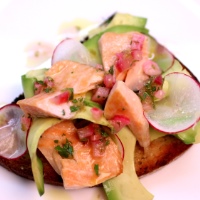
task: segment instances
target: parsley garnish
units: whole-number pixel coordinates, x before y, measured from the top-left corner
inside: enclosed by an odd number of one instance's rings
[[[97,164],[94,165],[94,170],[96,175],[99,176],[99,165]]]
[[[88,99],[84,99],[83,103],[85,106],[94,107],[101,109],[102,109],[102,106],[98,103],[95,102]]]
[[[139,95],[141,99],[141,101],[147,101],[145,100],[150,99],[153,107],[155,107],[154,92],[155,92],[160,88],[154,84],[154,78],[156,77],[151,77],[145,84],[143,89],[140,92],[139,90]]]
[[[61,146],[59,145],[55,147],[55,151],[56,149],[60,156],[62,156],[64,158],[73,158],[73,152],[74,152],[72,144],[69,140],[66,140],[66,143]]]
[[[70,110],[71,112],[75,112],[79,110],[83,107],[84,104],[83,103],[84,98],[83,97],[79,97],[81,98],[73,99],[71,102],[75,105],[71,106],[70,105]]]
[[[74,103],[78,103],[78,100],[77,99],[73,99],[72,102]]]
[[[69,98],[69,100],[73,100],[74,94],[74,89],[72,88],[66,88],[60,91],[64,92],[67,91],[68,91],[70,95]]]
[[[112,76],[114,73],[114,67],[112,65],[109,70],[109,72]]]
[[[52,90],[52,88],[46,87],[48,88],[44,88],[44,92],[47,93],[51,92]]]
[[[54,143],[58,143],[58,140],[54,140]]]
[[[38,80],[35,82],[41,85],[45,85],[44,81],[40,80]]]
[[[78,106],[70,106],[70,110],[71,112],[75,112],[79,110],[81,108]]]
[[[100,131],[102,132],[100,132],[103,137],[108,137],[109,136],[107,132],[102,130]]]
[[[107,139],[105,142],[105,144],[106,146],[110,144],[110,140]]]

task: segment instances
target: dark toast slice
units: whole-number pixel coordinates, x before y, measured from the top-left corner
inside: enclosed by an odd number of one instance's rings
[[[173,135],[166,135],[151,142],[150,146],[148,147],[148,151],[144,151],[142,147],[137,143],[134,156],[136,173],[140,177],[149,173],[150,173],[159,168],[166,165],[172,161],[179,156],[189,148],[192,146],[184,143]],[[33,180],[30,157],[27,151],[24,155],[19,158],[15,159],[6,159],[0,156],[0,165],[12,172],[16,174],[25,178]],[[63,185],[62,179],[60,175],[58,175],[48,162],[41,152],[38,149],[38,156],[42,160],[43,164],[44,172],[44,179],[45,183],[55,185]],[[199,82],[193,73],[182,63],[175,57],[181,64],[183,69],[187,69],[187,70],[197,82]],[[23,99],[25,95],[21,94],[20,96],[15,99],[12,103],[16,103],[19,99]]]
[[[193,145],[188,145],[184,143],[183,142],[172,135],[167,135],[162,137],[161,137],[151,142],[151,143],[148,150],[144,152],[143,148],[138,144],[136,146],[134,158],[135,162],[135,166],[136,172],[139,177],[143,175],[147,174],[161,167],[166,165],[177,157],[185,151],[190,147]]]
[[[185,145],[182,141],[171,135],[166,135],[151,142],[150,146],[148,151],[144,152],[142,147],[140,147],[138,143],[136,146],[134,160],[135,158],[135,164],[136,172],[139,177],[143,175],[147,174],[167,164],[177,157],[189,148],[192,145]],[[0,165],[16,174],[25,178],[33,180],[30,157],[27,151],[24,155],[16,159],[7,159],[0,157]],[[38,151],[38,155],[43,162],[44,172],[44,179],[45,183],[55,185],[62,185],[62,180],[61,176],[57,174],[39,150]]]

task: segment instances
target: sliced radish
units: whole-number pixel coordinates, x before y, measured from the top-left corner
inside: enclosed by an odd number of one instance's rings
[[[164,72],[166,71],[173,65],[174,61],[174,57],[173,54],[168,51],[165,47],[159,44],[158,43],[156,50],[155,55],[153,59],[154,63],[155,61],[161,69],[163,73]]]
[[[122,142],[118,136],[117,134],[112,134],[111,137],[113,141],[114,141],[117,146],[119,151],[120,151],[122,158],[123,161],[124,157],[124,147]]]
[[[166,97],[159,101],[155,102],[155,109],[152,109],[144,113],[146,118],[152,126],[159,130],[163,132],[170,133],[175,133],[180,132],[189,128],[197,122],[200,118],[200,87],[199,83],[195,81],[192,77],[182,73],[171,73],[166,76],[165,79],[169,85]]]
[[[23,113],[19,106],[15,104],[10,104],[5,106],[0,109],[0,156],[10,159],[16,158],[20,156],[25,152],[27,148],[26,143],[26,131],[23,131],[21,125],[21,119],[23,115]]]
[[[154,38],[150,37],[150,56],[154,62],[156,62],[162,71],[163,72],[167,71],[173,64],[175,59],[173,54],[165,47],[159,44]]]
[[[94,66],[96,65],[90,56],[90,54],[84,45],[75,39],[72,39],[68,38],[63,40],[56,46],[56,47],[53,53],[51,63],[52,65],[59,61],[68,60],[69,60],[89,65]]]

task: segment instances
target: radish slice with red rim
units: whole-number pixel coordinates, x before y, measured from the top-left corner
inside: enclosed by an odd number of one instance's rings
[[[52,57],[51,63],[52,65],[59,61],[68,60],[77,62],[88,65],[95,66],[96,64],[92,59],[89,52],[85,46],[81,43],[75,39],[68,38],[63,40],[55,47]]]
[[[122,159],[123,161],[124,157],[124,147],[122,142],[118,136],[117,134],[112,134],[111,137],[114,142],[117,146],[120,153],[121,153]]]
[[[149,36],[150,41],[149,39],[150,44],[149,47],[150,54],[149,57],[155,62],[156,62],[162,71],[163,72],[167,71],[170,67],[171,68],[174,62],[175,58],[173,54],[165,47],[157,42],[154,38],[150,37]]]
[[[156,62],[162,71],[163,72],[167,71],[171,66],[172,68],[172,66],[174,62],[174,57],[172,53],[170,53],[168,49],[167,49],[163,46],[158,44],[156,50],[155,55],[153,59],[154,62]]]
[[[0,156],[1,156],[8,159],[13,159],[19,157],[24,154],[27,148],[26,143],[26,132],[22,130],[21,125],[21,118],[23,115],[23,113],[19,106],[15,104],[8,104],[0,109]]]
[[[185,130],[193,126],[200,118],[200,84],[195,80],[191,77],[185,74],[181,73],[173,73],[166,75],[165,80],[168,84],[168,89],[166,97],[159,101],[155,102],[155,109],[150,110],[144,113],[146,118],[153,127],[163,132],[170,133],[177,133]]]

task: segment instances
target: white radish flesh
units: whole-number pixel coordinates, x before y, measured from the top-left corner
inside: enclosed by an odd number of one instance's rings
[[[97,64],[92,60],[88,51],[84,45],[75,39],[72,39],[68,38],[63,40],[56,46],[56,47],[53,53],[52,58],[51,64],[53,65],[59,61],[68,60],[78,62],[80,63],[89,65],[94,66]]]
[[[5,106],[0,109],[0,156],[10,159],[16,158],[22,155],[26,150],[26,132],[21,129],[21,118],[23,115],[23,113],[19,106],[18,106],[14,104],[10,104]]]
[[[195,124],[200,118],[200,86],[198,82],[191,77],[182,73],[171,73],[166,76],[164,80],[168,82],[169,88],[168,86],[167,96],[161,100],[155,103],[155,108],[145,113],[145,117],[154,128],[167,133],[175,133],[183,131],[189,128]]]
[[[110,135],[112,139],[115,143],[117,146],[119,151],[120,151],[122,158],[123,160],[124,158],[124,147],[122,142],[117,134],[113,134],[111,135]]]

